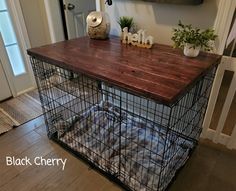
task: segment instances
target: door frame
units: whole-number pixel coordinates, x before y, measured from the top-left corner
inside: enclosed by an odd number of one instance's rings
[[[1,55],[0,64],[0,72],[1,76],[0,76],[2,83],[4,87],[4,92],[3,90],[1,94],[0,92],[0,101],[3,101],[11,97],[12,97],[12,93],[11,89],[9,85],[9,83],[6,76],[5,72],[2,65],[3,65],[2,63],[2,59],[3,55]],[[5,89],[6,88],[8,89]]]
[[[61,15],[61,13],[60,0],[55,1],[49,0],[44,0],[46,12],[48,20],[49,28],[50,35],[53,43],[56,42],[64,40],[67,40],[68,38],[66,34],[67,33],[64,33],[63,25],[65,25],[65,24],[63,20],[63,15]],[[97,11],[101,11],[102,7],[102,0],[95,0],[96,5],[96,9]]]
[[[236,139],[236,126],[231,136],[232,137],[222,134],[221,132],[223,128],[222,124],[225,120],[228,114],[229,108],[225,107],[230,104],[232,100],[233,94],[229,92],[226,98],[230,98],[230,100],[226,101],[223,108],[225,113],[221,115],[219,123],[218,123],[216,131],[209,128],[217,99],[221,85],[225,70],[234,70],[233,66],[229,57],[223,56],[220,64],[217,70],[210,97],[203,125],[203,131],[201,135],[202,138],[207,138],[214,141],[216,143],[220,143],[225,145],[229,148],[236,148],[236,141],[231,140]],[[236,6],[236,0],[230,0],[226,1],[220,0],[217,14],[214,26],[215,31],[218,36],[217,51],[215,52],[222,55],[224,51],[225,46],[233,16]],[[232,85],[233,80],[230,84]],[[235,79],[235,73],[234,76]]]
[[[12,69],[10,65],[10,62],[8,58],[7,53],[5,49],[4,43],[2,37],[1,33],[0,36],[0,44],[1,60],[2,68],[3,68],[5,75],[6,78],[10,89],[13,97],[17,96],[17,92],[15,88],[13,77],[14,75]]]
[[[12,23],[14,27],[16,36],[18,41],[18,43],[24,62],[26,71],[31,81],[32,86],[22,91],[18,91],[14,82],[14,74],[12,69],[4,46],[3,47],[1,46],[0,48],[2,49],[1,51],[3,54],[2,62],[2,66],[6,75],[7,80],[11,91],[14,98],[15,97],[32,89],[36,88],[36,85],[33,73],[32,67],[31,67],[29,58],[26,51],[31,46],[30,43],[28,36],[27,30],[25,25],[20,3],[19,1],[12,0],[8,0],[7,3],[8,7],[8,11],[11,17]],[[3,43],[2,37],[0,40],[2,45]]]

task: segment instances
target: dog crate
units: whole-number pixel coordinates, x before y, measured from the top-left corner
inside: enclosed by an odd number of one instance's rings
[[[82,72],[74,71],[45,60],[34,55],[31,55],[31,61],[41,100],[48,136],[81,158],[85,160],[110,178],[121,184],[126,190],[144,191],[148,190],[153,191],[166,189],[177,172],[185,163],[189,157],[191,152],[198,142],[212,84],[217,66],[212,67],[203,75],[183,94],[170,104],[163,103],[158,100],[150,98],[126,88],[115,85],[106,80],[102,80]]]

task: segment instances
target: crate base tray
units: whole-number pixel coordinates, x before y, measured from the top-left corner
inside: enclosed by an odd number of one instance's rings
[[[59,134],[55,133],[51,135],[48,135],[49,139],[53,141],[59,145],[65,150],[67,151],[74,156],[87,165],[88,165],[88,170],[94,170],[105,177],[110,181],[111,181],[121,188],[122,189],[128,191],[133,191],[133,190],[117,178],[119,176],[115,174],[112,174],[100,168],[93,162],[88,159],[87,156],[82,153],[80,153],[77,151],[76,151],[70,147],[65,143],[62,141],[58,139],[58,135]],[[183,164],[180,168],[176,170],[175,175],[173,176],[165,190],[168,190],[177,178],[179,174],[187,163],[188,163],[188,159],[190,158],[192,154],[195,150],[197,146],[196,144],[193,148],[188,151],[188,156]]]
[[[123,183],[117,178],[117,176],[105,171],[100,168],[95,164],[92,161],[88,160],[86,156],[85,155],[74,150],[65,143],[64,142],[59,140],[58,137],[57,133],[55,133],[51,135],[48,135],[49,139],[50,139],[55,142],[59,145],[64,149],[73,155],[77,158],[84,162],[84,163],[88,165],[88,170],[91,169],[95,170],[99,173],[107,178],[111,181],[115,183],[123,189],[129,191],[133,191]]]
[[[167,187],[167,186],[177,170],[183,165],[188,158],[189,149],[194,146],[192,142],[178,136],[172,132],[171,137],[176,140],[175,143],[169,142],[165,139],[168,134],[166,129],[155,123],[145,121],[126,112],[106,101],[102,101],[100,104],[96,104],[79,116],[69,119],[73,125],[64,127],[60,121],[54,125],[58,130],[57,133],[57,138],[73,150],[83,155],[89,160],[101,169],[111,174],[119,179],[134,190],[162,190]],[[170,148],[172,150],[171,154],[164,152],[165,146]],[[159,178],[161,173],[165,180]]]

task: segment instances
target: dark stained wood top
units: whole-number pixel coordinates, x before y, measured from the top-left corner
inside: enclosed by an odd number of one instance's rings
[[[183,95],[192,85],[214,65],[218,64],[220,62],[221,56],[213,54],[203,53],[201,52],[197,58],[191,58],[185,57],[180,49],[173,49],[171,46],[156,44],[150,49],[145,49],[123,44],[120,42],[119,38],[112,37],[108,40],[93,40],[86,37],[80,38],[61,42],[36,48],[29,49],[28,54],[43,61],[77,72],[83,73],[91,77],[108,82],[112,84],[163,103],[169,105],[173,104],[179,96]]]

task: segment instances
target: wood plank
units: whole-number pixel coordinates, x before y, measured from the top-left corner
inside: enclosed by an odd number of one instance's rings
[[[27,122],[27,124],[23,125],[11,130],[11,131],[6,134],[1,135],[0,141],[0,145],[2,145],[6,144],[10,142],[14,142],[16,140],[21,138],[32,131],[33,130],[37,127],[44,123],[43,118],[43,116],[41,116],[34,120]]]
[[[88,170],[88,166],[87,166],[79,160],[73,156],[69,154],[68,153],[68,152],[64,150],[59,147],[55,147],[53,151],[54,153],[54,157],[56,158],[60,158],[67,159],[66,166],[64,171],[60,170],[54,171],[50,176],[46,177],[37,183],[34,188],[37,190],[45,190],[43,191],[49,190],[47,191],[56,190],[68,190],[68,186],[80,176],[83,176]],[[63,179],[63,184],[61,183],[62,181]]]
[[[28,50],[28,54],[43,61],[51,63],[66,69],[85,74],[96,79],[105,81],[138,94],[151,98],[168,105],[172,104],[192,86],[203,75],[213,66],[220,63],[221,56],[201,52],[197,58],[190,58],[183,56],[182,51],[165,45],[155,44],[152,49],[145,49],[127,45],[121,44],[118,38],[112,37],[108,40],[92,40],[87,37],[80,38],[31,49]]]
[[[39,166],[33,165],[27,167],[16,176],[7,183],[0,187],[1,190],[16,190],[21,191],[30,190],[34,190],[35,185],[39,182],[44,178],[45,178],[51,174],[55,171],[58,171],[58,168],[46,166]],[[52,152],[47,155],[39,155],[37,156],[42,156],[46,158],[54,158],[55,156],[56,155]]]
[[[31,97],[26,94],[24,94],[16,98],[19,100],[25,104],[25,105],[29,105],[31,109],[32,110],[33,110],[34,115],[37,115],[38,116],[42,114],[42,110],[41,105],[37,100],[33,100],[35,99]]]
[[[0,156],[7,156],[14,155],[18,153],[20,153],[27,149],[41,139],[41,136],[37,133],[33,131],[31,131],[31,132],[20,138],[10,139],[6,139],[5,143],[2,143],[1,146],[3,149],[0,150]],[[11,144],[8,143],[11,142]]]
[[[82,174],[73,182],[69,185],[68,190],[74,191],[79,190],[93,191],[94,189],[95,187],[96,189],[96,191],[108,191],[106,190],[113,191],[118,191],[122,190],[121,188],[116,185],[113,184],[103,177],[103,176],[92,170],[88,171],[87,171]]]
[[[14,148],[17,152],[17,148],[21,148],[18,151],[17,156],[27,155],[31,157],[38,155],[42,155],[46,157],[59,157],[68,158],[65,170],[63,172],[58,168],[29,166],[28,168],[22,168],[8,167],[0,163],[0,191],[10,191],[21,190],[28,191],[32,190],[45,191],[62,191],[66,190],[73,191],[118,191],[122,189],[93,170],[89,170],[87,165],[63,149],[58,145],[49,140],[46,136],[41,136],[40,141],[34,141],[34,132],[44,129],[43,125],[39,124],[37,120],[35,120],[35,124],[31,122],[31,131],[19,138],[23,140],[15,140],[4,138],[10,142],[5,142],[5,145],[0,144],[0,152],[4,154],[4,149],[8,150]],[[173,185],[171,185],[170,190],[179,190],[183,191],[192,190],[199,190],[199,186],[195,185],[201,185],[202,190],[207,190],[208,185],[215,185],[216,181],[214,180],[221,180],[219,184],[213,190],[217,191],[226,188],[229,190],[235,190],[235,171],[234,167],[236,155],[235,151],[228,151],[222,146],[213,144],[208,141],[201,141],[190,160],[181,171]],[[211,182],[207,181],[204,182],[205,176],[196,176],[196,172],[201,175],[204,175],[201,170],[204,169],[208,172],[207,179],[214,179]],[[25,150],[18,145],[25,139],[30,139],[30,146],[25,145]],[[19,135],[20,127],[10,132],[5,135],[7,136],[14,134]],[[22,128],[23,130],[25,125],[30,129],[30,125],[24,124]],[[4,158],[1,154],[0,161]],[[5,148],[8,144],[9,148]],[[210,172],[212,168],[214,171]],[[226,172],[223,175],[222,172]],[[37,147],[42,147],[41,149]],[[2,137],[1,135],[0,142]]]
[[[87,165],[47,138],[46,134],[41,131],[46,131],[44,123],[43,126],[39,121],[43,123],[42,116],[40,119],[36,119],[15,129],[15,131],[11,131],[5,135],[11,138],[5,138],[0,150],[0,170],[0,177],[5,177],[0,179],[0,190],[6,191],[13,190],[25,191],[28,190],[67,190],[78,190],[78,188],[84,188],[84,190],[92,190],[97,187],[99,191],[111,190],[117,191],[121,189],[96,172],[90,169]],[[39,156],[46,158],[60,158],[67,159],[66,167],[62,172],[61,167],[53,166],[38,166],[34,165],[30,166],[6,166],[5,156],[15,156],[17,159],[26,156],[32,159]],[[20,137],[17,137],[24,131],[26,127],[31,129],[30,131],[26,131],[27,133]],[[17,139],[12,139],[11,134],[16,135]],[[1,142],[2,135],[0,139]]]
[[[43,137],[47,137],[47,134],[45,124],[44,124],[40,125],[40,126],[35,128],[34,131],[38,133],[39,135]]]
[[[19,169],[16,168],[12,166],[7,166],[6,163],[6,156],[17,156],[31,147],[35,144],[39,142],[39,140],[43,138],[42,137],[34,131],[34,128],[30,128],[28,125],[24,125],[31,130],[26,132],[28,133],[20,137],[16,136],[22,133],[17,134],[19,133],[16,131],[21,129],[15,129],[9,132],[0,138],[0,143],[1,147],[0,152],[0,156],[2,156],[0,159],[0,169],[1,169],[0,173],[0,177],[4,177],[4,179],[0,179],[0,187],[4,185],[8,182],[10,181],[19,174]],[[34,120],[36,125],[38,120]],[[24,129],[23,126],[22,129]]]

